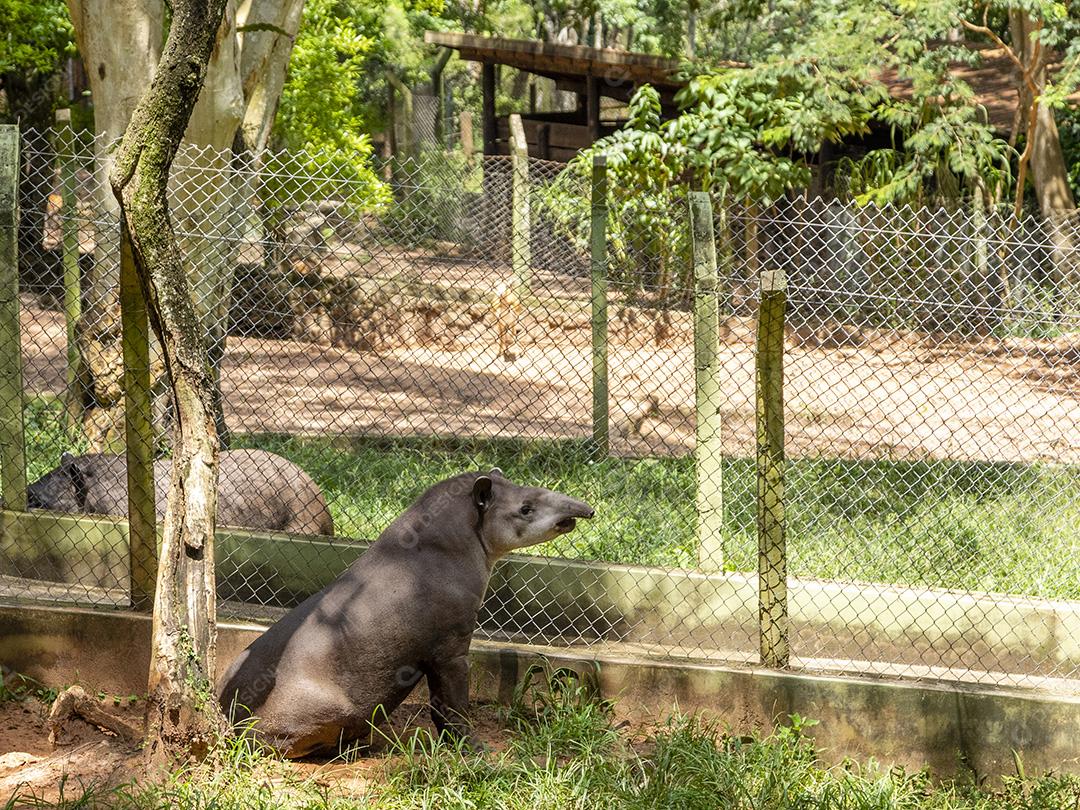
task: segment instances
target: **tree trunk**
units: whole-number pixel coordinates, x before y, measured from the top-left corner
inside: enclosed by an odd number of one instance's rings
[[[1020,116],[1034,122],[1033,130],[1025,133],[1030,142],[1030,166],[1031,178],[1049,239],[1053,246],[1051,278],[1052,292],[1055,302],[1055,318],[1059,320],[1076,314],[1076,294],[1080,287],[1080,260],[1076,255],[1078,225],[1076,207],[1053,110],[1043,101],[1034,99],[1030,89],[1022,81],[1018,91],[1022,110],[1030,110],[1035,103],[1034,117]],[[1037,93],[1042,94],[1047,82],[1045,58],[1040,59],[1031,34],[1038,32],[1040,23],[1020,10],[1011,10],[1010,15],[1010,31],[1014,48],[1026,67],[1036,58],[1041,62],[1031,76]]]
[[[154,81],[137,104],[116,155],[111,181],[131,243],[150,322],[162,349],[176,418],[170,494],[165,512],[153,617],[153,641],[148,687],[147,759],[156,765],[205,755],[224,723],[214,695],[216,616],[214,562],[218,444],[213,411],[213,377],[168,208],[166,192],[170,169],[204,82],[208,65],[228,0],[173,0],[171,25]]]
[[[212,334],[211,350],[216,370],[223,355],[236,250],[233,225],[242,225],[245,216],[235,209],[245,190],[233,187],[230,152],[241,120],[255,132],[253,143],[261,150],[270,132],[293,38],[271,31],[237,32],[238,20],[260,27],[267,24],[295,33],[303,0],[245,0],[237,13],[233,0],[227,0],[224,25],[219,30],[203,87],[185,133],[185,140],[194,146],[178,161],[173,182],[184,186],[185,194],[175,201],[176,230],[199,237],[181,237],[181,250],[193,270],[199,316]],[[68,0],[80,50],[87,65],[95,107],[102,198],[99,212],[113,213],[117,210],[106,183],[112,156],[104,147],[122,135],[140,91],[149,85],[158,59],[165,24],[162,0]],[[88,305],[80,326],[80,343],[89,364],[94,409],[88,411],[87,434],[96,449],[116,449],[122,422],[122,403],[118,303],[118,251],[114,234],[103,233],[97,242],[94,267],[88,274]],[[220,179],[211,185],[194,178],[211,171]]]
[[[247,30],[240,33],[240,73],[246,105],[241,130],[244,146],[248,152],[257,157],[266,149],[285,80],[291,52],[300,23],[304,2],[300,0],[241,0],[237,13],[238,27],[251,26],[271,26],[281,30]]]
[[[109,174],[114,156],[109,146],[123,135],[141,93],[150,83],[161,52],[161,41],[165,23],[162,0],[67,0],[75,31],[77,44],[85,64],[93,102],[96,140],[94,219],[98,223],[111,221],[118,213],[118,205],[109,187]],[[92,450],[119,452],[123,449],[123,362],[120,328],[119,291],[119,243],[113,226],[96,224],[94,257],[85,277],[84,305],[77,327],[78,346],[85,361],[90,396],[84,412],[84,429]]]

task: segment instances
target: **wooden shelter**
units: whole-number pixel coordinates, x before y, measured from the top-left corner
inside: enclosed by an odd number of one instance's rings
[[[495,115],[496,66],[503,65],[553,80],[557,88],[577,94],[577,108],[571,112],[527,113],[521,114],[530,156],[565,162],[580,150],[617,129],[621,121],[601,121],[601,98],[609,98],[626,103],[640,85],[649,84],[660,92],[663,118],[676,116],[675,94],[685,83],[680,77],[680,60],[636,52],[467,34],[427,31],[425,42],[458,52],[462,59],[481,63],[483,99],[483,141],[485,154],[509,154],[509,126],[507,117]],[[989,124],[1004,137],[1012,130],[1018,104],[1015,68],[1004,52],[974,42],[966,46],[981,52],[982,60],[975,66],[959,63],[950,66],[954,75],[970,84]],[[879,126],[866,136],[851,138],[841,145],[826,144],[815,162],[823,167],[841,154],[859,153],[892,143],[892,133],[887,127]],[[895,71],[887,71],[879,77],[894,98],[910,98],[911,82],[897,77]],[[1069,99],[1080,104],[1080,91]],[[1052,73],[1061,66],[1054,64],[1050,69]],[[744,66],[728,62],[731,67]]]
[[[620,122],[601,122],[601,99],[606,97],[626,103],[640,85],[649,84],[659,91],[665,117],[675,115],[674,95],[683,83],[676,77],[680,64],[678,60],[622,50],[550,43],[534,40],[500,38],[467,34],[428,31],[424,36],[427,43],[457,51],[463,60],[480,62],[483,99],[483,141],[485,154],[509,154],[509,124],[506,116],[497,116],[495,108],[496,66],[503,65],[553,80],[558,89],[577,94],[577,109],[567,112],[531,112],[521,114],[530,156],[566,162],[581,149],[616,130]]]

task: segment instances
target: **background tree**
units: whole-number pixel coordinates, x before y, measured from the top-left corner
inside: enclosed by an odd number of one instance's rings
[[[302,0],[251,0],[240,5],[240,17],[234,0],[227,0],[223,14],[223,24],[208,66],[206,81],[185,131],[185,140],[195,148],[186,148],[176,166],[177,173],[214,171],[223,181],[212,184],[187,184],[198,191],[178,201],[173,213],[181,233],[224,233],[245,220],[246,189],[237,186],[230,171],[234,145],[240,149],[239,161],[254,164],[267,143],[302,7]],[[109,191],[108,176],[114,155],[108,145],[123,134],[138,98],[154,76],[166,27],[166,4],[161,0],[67,0],[79,47],[89,78],[98,151],[99,203],[103,211],[116,212],[116,204]],[[119,335],[118,256],[115,237],[102,233],[86,283],[86,303],[79,329],[80,346],[89,372],[92,401],[87,405],[86,432],[95,449],[116,449],[121,441],[122,363]],[[234,266],[234,240],[181,240],[181,249],[190,259],[199,317],[210,334],[210,352],[216,369],[223,355]],[[225,428],[219,412],[219,429]]]
[[[152,328],[161,346],[177,419],[170,492],[164,518],[153,619],[153,637],[148,693],[148,759],[160,764],[205,754],[224,724],[213,692],[216,625],[214,554],[218,444],[213,408],[213,375],[167,201],[170,168],[199,97],[225,10],[226,0],[173,0],[169,31],[153,82],[138,102],[118,148],[110,180],[131,245]]]

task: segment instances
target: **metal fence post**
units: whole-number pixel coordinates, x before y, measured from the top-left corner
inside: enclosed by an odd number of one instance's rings
[[[120,293],[124,368],[125,420],[129,531],[129,569],[131,606],[137,609],[148,609],[152,604],[156,586],[157,564],[157,551],[154,473],[153,469],[154,439],[151,410],[149,332],[146,307],[138,277],[126,222],[121,223]]]
[[[761,272],[756,351],[756,456],[759,605],[760,654],[763,667],[784,668],[789,664],[788,613],[786,583],[787,571],[784,504],[784,414],[783,410],[784,326],[786,303],[786,280],[783,270]]]
[[[607,199],[606,155],[594,155],[591,188],[590,256],[591,262],[591,308],[593,392],[593,441],[597,454],[606,457],[609,451],[608,329],[607,298],[607,254],[606,229],[608,212]]]
[[[17,125],[0,125],[0,494],[7,509],[23,510],[27,508],[23,388],[19,292],[18,244],[18,190],[20,175],[20,133]]]
[[[698,561],[700,567],[707,570],[719,570],[723,564],[723,529],[721,427],[719,369],[719,311],[717,267],[713,223],[713,209],[710,196],[705,192],[689,192],[689,205],[693,250],[693,266],[695,283],[694,306],[694,339],[696,414],[695,464],[697,477],[696,498]]]
[[[75,148],[74,133],[71,123],[71,110],[65,108],[56,111],[57,152],[61,185],[61,205],[62,261],[64,273],[64,306],[67,346],[67,357],[65,407],[68,429],[73,435],[81,430],[84,400],[84,380],[81,354],[77,340],[77,325],[81,315],[81,302]]]

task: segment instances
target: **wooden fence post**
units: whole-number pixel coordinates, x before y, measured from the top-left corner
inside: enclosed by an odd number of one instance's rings
[[[434,134],[438,149],[443,150],[447,148],[444,117],[445,109],[445,93],[444,70],[453,52],[450,48],[440,48],[439,54],[431,71],[431,78],[433,94],[435,101]]]
[[[760,653],[762,666],[777,668],[788,667],[789,657],[786,554],[784,500],[784,417],[783,402],[784,348],[784,326],[786,303],[786,280],[783,270],[761,272],[756,351],[756,454],[759,605]]]
[[[62,256],[67,352],[65,407],[68,431],[73,436],[81,432],[84,403],[85,383],[81,354],[77,340],[77,325],[81,315],[81,288],[79,258],[79,228],[77,204],[76,172],[77,168],[75,142],[70,109],[65,108],[56,111],[57,152],[61,185],[61,216]]]
[[[510,135],[509,139],[511,180],[510,260],[513,279],[509,286],[499,283],[497,294],[499,353],[504,359],[512,361],[518,358],[518,336],[520,315],[525,302],[530,293],[531,269],[531,218],[530,214],[528,148],[520,116],[514,114],[509,117]],[[491,201],[490,193],[486,192],[485,199]],[[485,168],[485,181],[490,178]]]
[[[593,441],[597,455],[605,458],[609,451],[608,329],[607,296],[607,253],[606,230],[608,213],[607,198],[606,155],[594,155],[591,188],[590,256],[591,262],[591,305],[593,393]]]
[[[414,157],[417,151],[417,144],[415,134],[415,123],[412,91],[393,73],[387,70],[386,77],[388,82],[392,89],[401,95],[401,113],[400,117],[402,126],[401,139],[395,145],[397,149],[394,156],[406,157]]]
[[[705,570],[720,570],[724,556],[723,541],[721,398],[719,375],[719,307],[716,250],[714,238],[712,201],[707,192],[689,192],[689,208],[693,250],[693,266],[695,283],[694,304],[694,351],[696,406],[696,440],[695,445],[697,534],[699,567]]]
[[[471,111],[466,110],[459,113],[459,118],[460,140],[462,152],[467,166],[472,167],[474,160],[474,141],[472,115]]]
[[[529,192],[529,179],[528,146],[520,115],[512,114],[509,118],[512,177],[512,221],[511,258],[516,290],[520,301],[527,292],[530,281],[529,275],[531,271],[531,245],[530,241],[531,223]]]
[[[26,471],[19,290],[18,243],[18,189],[20,177],[20,133],[17,125],[0,125],[0,492],[6,509],[24,511],[27,507],[27,484]]]
[[[154,435],[151,410],[149,331],[146,307],[135,264],[126,223],[121,223],[121,242],[120,294],[124,367],[125,427],[129,531],[129,568],[131,604],[133,608],[146,610],[152,606],[156,586],[157,566],[157,548],[154,470]]]

